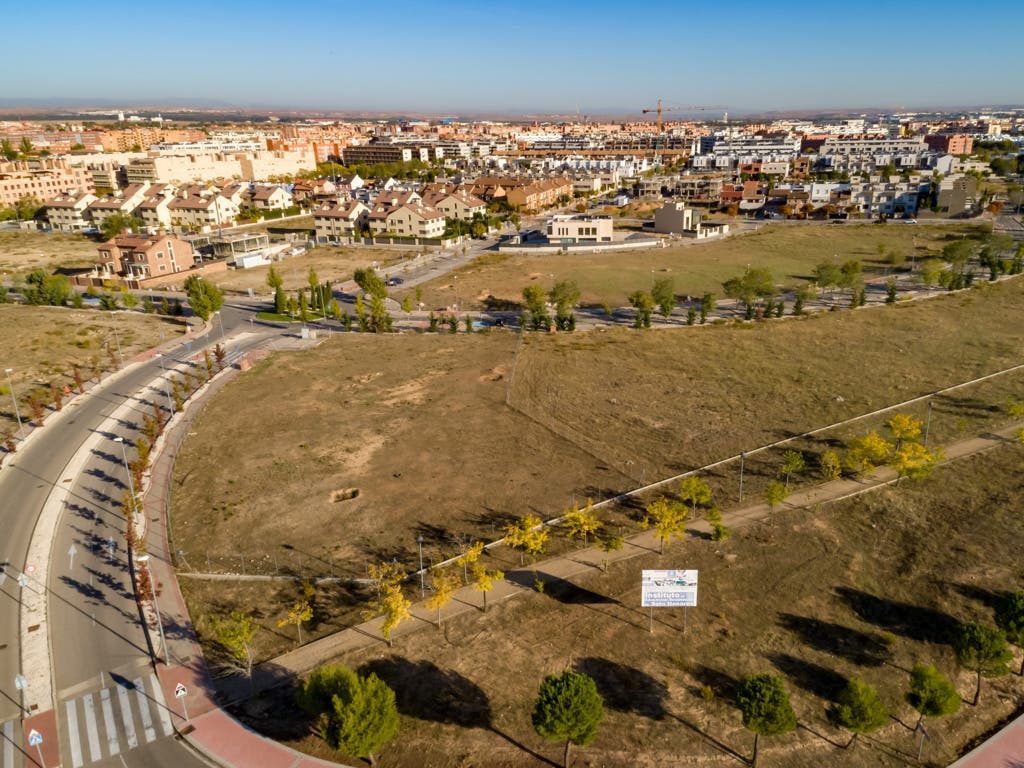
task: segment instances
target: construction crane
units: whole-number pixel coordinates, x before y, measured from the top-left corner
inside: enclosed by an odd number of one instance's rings
[[[662,112],[677,112],[700,111],[712,109],[724,109],[724,107],[713,105],[699,105],[667,107],[663,108],[661,99],[657,99],[657,108],[642,108],[642,114],[656,113],[657,117],[656,123],[655,162],[659,161],[660,142],[663,128],[662,117]]]

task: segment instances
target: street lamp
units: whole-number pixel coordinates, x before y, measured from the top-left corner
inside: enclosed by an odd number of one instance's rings
[[[117,436],[113,440],[120,445],[122,453],[124,465],[128,476],[128,483],[130,495],[131,495],[132,513],[135,513],[135,497],[131,472],[128,462],[124,442],[124,438],[121,436]]]
[[[417,537],[417,541],[419,550],[419,571],[421,587],[421,598],[425,597],[424,571],[423,570],[423,558],[422,545],[425,538],[421,535]]]
[[[219,309],[214,314],[218,317],[218,321],[220,325],[221,331],[221,339],[223,342],[225,334],[221,312]]]
[[[21,420],[17,402],[13,387],[11,375],[14,369],[10,368],[6,368],[5,371],[8,379],[10,391],[18,425],[19,436],[23,425]]]
[[[157,600],[157,590],[154,582],[152,573],[150,573],[149,578],[150,589],[154,604],[154,609],[157,615],[159,631],[164,657],[164,661],[165,665],[169,665],[170,658],[169,657],[163,624]],[[151,557],[147,554],[133,556],[135,561],[141,563],[147,563]]]
[[[166,377],[166,370],[162,362],[163,354],[158,352],[155,356],[158,358],[162,372],[162,376],[161,380],[164,393],[167,400],[169,412],[173,414],[175,409],[174,408],[173,402],[168,392],[166,379],[162,377]]]
[[[125,365],[123,355],[120,347],[119,340],[116,329],[111,329],[114,337],[122,369]]]

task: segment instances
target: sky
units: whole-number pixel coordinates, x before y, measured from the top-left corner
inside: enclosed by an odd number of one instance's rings
[[[0,53],[0,99],[9,104],[23,101],[176,104],[392,112],[536,114],[630,114],[663,99],[665,106],[721,106],[736,115],[762,111],[874,107],[882,109],[1024,103],[1024,48],[1016,38],[1024,18],[1024,1],[991,0],[982,7],[947,0],[772,2],[582,0],[498,2],[486,0],[408,1],[288,0],[180,0],[168,3],[104,0],[98,13],[79,1],[51,0],[26,8],[31,34],[6,35]]]

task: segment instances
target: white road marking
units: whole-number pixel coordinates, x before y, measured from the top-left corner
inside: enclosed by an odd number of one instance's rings
[[[69,744],[70,744],[72,768],[81,768],[83,761],[81,746],[79,742],[79,734],[75,704],[76,702],[74,700],[65,702],[67,720]]]
[[[108,751],[110,755],[115,755],[119,754],[120,748],[109,688],[105,688],[100,692],[101,704],[108,742]]]
[[[159,680],[155,674],[150,674],[151,685],[157,705],[158,715],[162,725],[162,729],[165,736],[170,736],[173,732],[173,725],[169,709],[166,702]]]
[[[155,739],[156,735],[149,707],[149,701],[143,686],[143,682],[141,678],[135,678],[134,683],[140,712],[142,719],[145,738],[147,743],[151,742]]]
[[[138,742],[127,689],[122,685],[118,685],[117,690],[120,711],[122,720],[124,724],[126,737],[129,751],[138,747]]]
[[[95,704],[93,694],[90,693],[82,699],[84,707],[87,733],[90,751],[91,762],[98,761],[102,756],[100,745],[98,729],[96,718]]]

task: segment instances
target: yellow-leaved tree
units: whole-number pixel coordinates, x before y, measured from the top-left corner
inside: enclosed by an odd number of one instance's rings
[[[601,529],[603,524],[598,520],[593,510],[592,500],[588,498],[586,506],[581,510],[575,505],[572,510],[566,513],[563,523],[569,538],[582,538],[585,546],[588,535],[595,534]]]
[[[685,534],[687,520],[689,513],[684,504],[662,496],[649,503],[645,510],[645,515],[639,522],[639,526],[645,530],[653,525],[661,545],[660,551],[663,555],[668,540],[673,537],[682,540]]]
[[[505,530],[505,544],[512,548],[520,551],[522,566],[524,559],[524,554],[529,554],[532,558],[543,554],[550,531],[547,527],[544,527],[541,519],[535,515],[529,514],[508,524]]]

